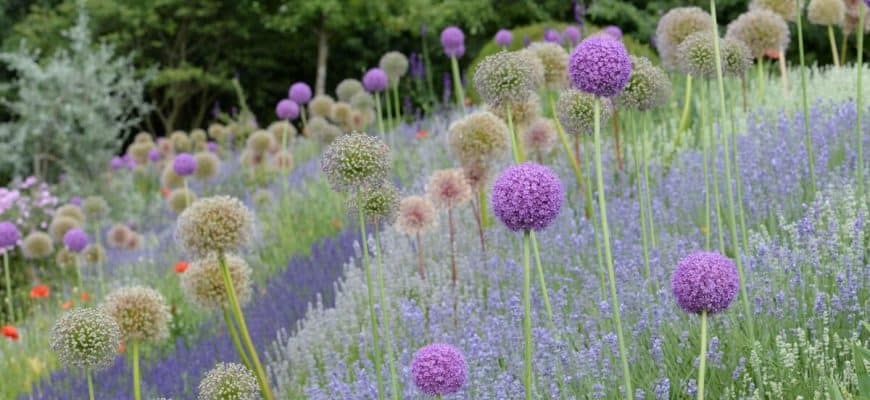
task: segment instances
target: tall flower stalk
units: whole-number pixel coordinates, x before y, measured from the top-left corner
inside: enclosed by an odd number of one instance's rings
[[[864,198],[864,168],[863,145],[864,136],[862,119],[864,108],[863,101],[862,78],[864,69],[863,62],[863,45],[867,4],[865,0],[863,4],[859,4],[860,9],[859,14],[859,22],[856,29],[857,43],[857,59],[856,63],[857,77],[856,110],[856,122],[855,126],[856,132],[856,141],[857,161],[856,176],[858,188],[857,191],[857,199],[862,202]]]
[[[810,203],[815,196],[816,190],[815,165],[812,140],[809,127],[809,122],[810,116],[807,96],[805,62],[802,24],[803,16],[802,0],[794,0],[799,14],[796,17],[796,21],[799,51],[801,90],[803,117],[803,124],[805,136],[805,143],[807,154],[807,162],[810,178],[810,195],[808,196]],[[785,53],[780,55],[785,60]],[[860,73],[859,75],[859,83],[860,81]]]

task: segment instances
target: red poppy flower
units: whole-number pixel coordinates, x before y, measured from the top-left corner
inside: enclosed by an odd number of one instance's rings
[[[428,131],[424,130],[420,129],[422,130],[417,131],[416,136],[417,139],[422,139],[428,137]]]
[[[780,52],[777,50],[776,50],[769,49],[765,51],[765,55],[770,58],[773,59],[778,60],[780,57]]]
[[[30,296],[32,299],[41,298],[47,298],[50,294],[50,289],[46,284],[41,284],[32,288],[30,292]]]
[[[185,261],[179,261],[175,266],[174,268],[175,272],[179,273],[183,273],[188,269],[189,265],[189,263]]]
[[[84,302],[90,301],[89,300],[89,293],[85,291],[82,291],[80,295],[81,300]]]
[[[8,325],[0,327],[0,334],[14,341],[19,339],[19,334],[17,330],[14,326],[10,325]]]
[[[61,305],[62,309],[66,310],[72,308],[73,304],[73,302],[72,300],[68,300]]]
[[[171,193],[170,189],[166,187],[162,187],[160,190],[160,191],[164,198],[165,197],[169,197],[170,193]]]
[[[118,353],[124,353],[126,348],[124,341],[119,344]]]

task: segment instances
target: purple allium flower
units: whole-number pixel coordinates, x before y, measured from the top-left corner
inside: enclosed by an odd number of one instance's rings
[[[72,251],[78,253],[85,249],[89,243],[89,240],[87,235],[82,229],[78,228],[72,228],[64,234],[63,241],[67,248]]]
[[[312,93],[311,89],[307,83],[301,82],[295,82],[289,89],[288,94],[288,98],[298,104],[306,104],[310,101],[312,97]]]
[[[596,95],[600,97],[612,97],[618,95],[628,83],[632,69],[628,52],[622,42],[599,36],[593,36],[580,43],[571,54],[568,67],[569,76],[575,87],[582,90]]]
[[[379,92],[383,91],[387,87],[388,79],[386,72],[379,68],[370,68],[366,73],[363,78],[363,85],[367,91],[372,92]]]
[[[161,156],[161,153],[159,149],[155,147],[155,148],[150,149],[148,153],[148,158],[151,162],[155,162],[159,160]]]
[[[561,41],[561,36],[560,34],[557,30],[548,28],[544,31],[543,38],[545,42],[560,43]]]
[[[564,189],[557,175],[550,168],[531,162],[526,162],[519,165],[514,165],[503,171],[494,184],[492,195],[493,213],[512,231],[519,231],[530,230],[539,231],[544,229],[551,224],[559,213],[564,199]]]
[[[457,47],[449,50],[445,50],[446,54],[451,57],[454,57],[458,59],[464,56],[466,50],[464,45],[461,45]]]
[[[206,145],[208,151],[215,153],[218,151],[218,144],[214,141],[208,141]]]
[[[616,40],[621,40],[623,35],[623,33],[619,27],[612,25],[603,28],[601,32],[611,37]]]
[[[705,311],[712,314],[725,310],[737,296],[739,285],[739,275],[734,263],[731,259],[718,253],[702,251],[693,253],[680,260],[672,276],[671,285],[672,291],[679,306],[689,313],[699,314]]]
[[[466,382],[467,374],[467,365],[461,352],[451,345],[442,343],[433,343],[418,350],[414,356],[411,368],[414,384],[425,394],[433,396],[439,396],[457,393]]]
[[[580,29],[575,26],[571,25],[566,27],[563,31],[562,36],[563,41],[567,42],[573,46],[575,46],[580,43],[581,34]]]
[[[9,221],[0,222],[0,250],[11,248],[16,246],[21,237],[20,232],[15,224]]]
[[[191,175],[195,172],[196,168],[196,160],[194,156],[188,153],[179,153],[175,158],[173,162],[173,169],[176,174],[183,177]]]
[[[510,30],[505,29],[501,29],[496,33],[495,37],[495,41],[499,46],[506,47],[511,45],[513,40],[513,36]]]
[[[276,114],[279,119],[284,120],[293,120],[297,118],[300,111],[299,107],[297,103],[289,99],[281,99],[276,106]]]
[[[460,47],[464,47],[464,34],[461,29],[455,26],[450,26],[441,31],[440,39],[443,49],[448,56],[455,56],[456,52]]]
[[[81,207],[80,206],[82,205],[82,201],[81,197],[77,196],[72,196],[69,201],[70,204]]]
[[[126,163],[125,162],[122,157],[116,156],[114,157],[113,157],[110,163],[110,166],[112,170],[118,170],[124,167]]]

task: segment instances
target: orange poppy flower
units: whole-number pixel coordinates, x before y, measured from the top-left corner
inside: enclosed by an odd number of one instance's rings
[[[72,308],[73,304],[73,302],[72,300],[68,300],[61,305],[62,309],[66,310]]]
[[[124,353],[126,348],[126,346],[124,342],[121,342],[118,349],[118,353]]]
[[[189,263],[185,261],[179,261],[174,267],[175,272],[180,273],[178,274],[183,273],[188,269],[189,265]]]
[[[416,136],[417,139],[422,139],[428,137],[428,131],[424,130],[420,129],[422,130],[417,131]]]
[[[89,296],[88,292],[84,291],[82,291],[80,295],[81,300],[84,302],[85,302],[89,301]]]
[[[10,325],[6,325],[1,327],[0,328],[0,334],[14,341],[19,339],[19,334],[17,330],[14,326]]]
[[[770,49],[769,49],[765,51],[765,55],[770,58],[773,59],[777,60],[779,59],[781,55],[779,51]]]
[[[160,191],[164,198],[165,197],[169,197],[170,193],[171,193],[170,189],[166,187],[162,187],[160,190]]]
[[[50,289],[46,284],[41,284],[32,288],[30,292],[30,296],[32,299],[41,298],[47,298],[50,294]]]

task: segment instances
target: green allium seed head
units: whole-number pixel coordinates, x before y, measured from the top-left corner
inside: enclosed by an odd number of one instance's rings
[[[252,199],[254,204],[259,207],[262,207],[270,205],[273,203],[273,197],[272,193],[268,190],[260,188],[253,194]]]
[[[716,54],[713,41],[714,37],[712,33],[708,32],[697,32],[687,37],[678,47],[677,50],[680,71],[696,78],[709,79],[716,75]]]
[[[121,332],[118,322],[103,310],[94,308],[81,308],[64,313],[57,321],[51,332],[50,347],[57,355],[62,364],[71,368],[79,368],[91,371],[96,371],[104,369],[110,365],[118,351],[121,341]]]
[[[754,58],[758,59],[764,56],[767,50],[780,51],[787,48],[789,43],[789,29],[786,22],[780,15],[765,9],[747,11],[728,25],[726,37],[741,41],[748,46]]]
[[[752,0],[749,5],[749,10],[764,9],[772,11],[780,15],[784,19],[788,21],[795,21],[798,14],[797,4],[795,0]],[[800,0],[802,4],[803,0]]]
[[[352,97],[358,93],[364,91],[362,84],[359,80],[350,78],[341,81],[336,87],[336,95],[339,101],[345,102],[349,102]],[[318,112],[318,115],[329,115],[329,112],[327,112],[322,114]],[[330,109],[332,105],[330,101]]]
[[[174,131],[169,137],[169,138],[173,145],[175,152],[178,153],[190,151],[192,143],[190,139],[187,134],[183,131]]]
[[[141,142],[135,142],[129,146],[127,150],[127,154],[139,165],[145,165],[148,161],[148,154],[155,146],[154,142],[148,141]]]
[[[250,370],[241,364],[231,363],[218,363],[215,368],[209,371],[203,378],[199,385],[199,400],[260,400],[259,388],[257,380]]]
[[[353,96],[350,100],[350,104],[357,110],[367,110],[375,108],[375,101],[371,94],[365,91],[361,91]]]
[[[194,143],[204,145],[207,141],[208,139],[205,130],[201,129],[195,129],[190,132],[190,138]]]
[[[473,77],[474,85],[484,102],[494,107],[503,107],[508,104],[525,102],[540,86],[542,76],[537,73],[535,66],[537,60],[527,51],[508,52],[502,51],[484,58],[478,65]]]
[[[740,77],[744,76],[746,72],[752,65],[752,55],[751,51],[747,45],[741,41],[733,38],[726,37],[720,42],[721,46],[722,66],[724,74],[728,76]]]
[[[407,74],[409,66],[408,58],[402,53],[396,51],[392,51],[383,55],[380,60],[379,66],[387,75],[392,86],[394,86],[398,81],[400,79]]]
[[[349,196],[348,201],[348,212],[352,215],[356,215],[361,207],[367,221],[376,224],[382,223],[392,224],[395,220],[399,202],[398,190],[391,182],[384,182],[380,185],[376,186],[368,186],[357,192],[359,196]]]
[[[62,215],[56,215],[51,222],[49,226],[49,232],[55,241],[62,242],[65,234],[72,229],[81,227],[81,223],[74,218]]]
[[[194,175],[197,179],[204,180],[214,177],[220,169],[220,160],[216,154],[209,151],[201,151],[194,155],[196,162],[196,168]]]
[[[212,123],[208,128],[208,132],[211,137],[216,141],[223,144],[226,140],[228,135],[228,131],[226,127],[222,124],[218,123]]]
[[[86,218],[85,214],[79,206],[72,204],[67,204],[58,208],[55,212],[55,216],[64,216],[72,218],[79,222],[81,224],[85,223]]]
[[[97,196],[89,196],[83,201],[82,205],[82,209],[86,216],[93,219],[97,220],[101,219],[107,215],[109,211],[109,205],[103,197]]]
[[[197,258],[203,257],[212,252],[234,252],[246,246],[251,242],[254,232],[254,218],[252,213],[242,202],[235,198],[227,196],[214,196],[197,200],[181,213],[176,223],[175,236],[176,241],[184,251]]]
[[[321,167],[334,190],[338,191],[357,190],[367,186],[374,186],[379,185],[386,179],[390,164],[390,149],[382,140],[362,133],[352,133],[352,134],[340,136],[327,149],[322,156]]]
[[[283,139],[286,131],[286,138],[288,146],[294,140],[298,133],[298,132],[294,125],[288,121],[282,120],[273,122],[270,126],[266,129],[271,132],[276,143],[282,143]]]
[[[153,142],[153,138],[151,134],[147,132],[143,131],[137,134],[134,138],[134,143]]]
[[[64,268],[68,268],[72,267],[76,265],[77,258],[77,254],[68,250],[68,249],[64,247],[59,250],[55,255],[55,262],[58,267]]]
[[[515,103],[511,103],[509,106],[511,110],[511,119],[515,129],[520,132],[540,116],[540,102],[537,94],[532,94],[526,101]],[[508,117],[506,107],[496,107],[487,107],[487,110],[506,122]]]
[[[712,18],[710,14],[698,7],[678,7],[670,10],[660,19],[657,26],[655,35],[656,39],[656,46],[660,54],[663,66],[668,69],[675,69],[679,66],[677,48],[688,36],[696,32],[713,32]]]
[[[564,47],[552,42],[534,42],[527,49],[540,60],[544,68],[544,82],[547,87],[551,89],[560,89],[565,86],[567,79],[567,74],[568,54]]]
[[[167,203],[169,207],[174,213],[178,214],[184,211],[188,206],[196,201],[197,197],[193,190],[182,188],[173,189],[170,193],[167,199]]]
[[[326,95],[317,95],[308,103],[309,113],[313,116],[327,116],[330,114],[331,110],[334,100],[330,96]]]
[[[350,119],[352,108],[350,104],[342,101],[333,104],[333,106],[330,114],[330,118],[334,124],[341,126],[347,126]]]
[[[193,303],[200,307],[207,309],[219,309],[229,305],[227,294],[219,261],[218,254],[211,253],[205,257],[191,262],[189,267],[181,276],[181,283],[185,293]],[[231,254],[225,254],[225,260],[237,297],[241,304],[245,304],[250,300],[252,291],[251,269],[245,260],[238,256]]]
[[[809,21],[814,24],[825,26],[834,26],[842,24],[845,18],[846,10],[846,3],[842,0],[811,0],[809,4],[807,12]]]
[[[556,113],[565,131],[571,134],[577,134],[592,133],[594,128],[594,106],[595,102],[598,98],[591,94],[574,89],[569,89],[562,92],[556,106]],[[609,99],[601,99],[600,121],[602,127],[612,114],[612,105]]]
[[[310,119],[306,127],[310,136],[314,139],[323,144],[329,144],[331,143],[342,134],[341,129],[330,123],[323,117],[318,116]]]
[[[262,154],[264,153],[274,146],[275,143],[273,139],[272,134],[265,130],[257,130],[248,137],[247,142],[247,148],[256,154]]]
[[[126,342],[133,341],[157,341],[169,337],[169,324],[171,320],[169,309],[162,295],[155,290],[144,286],[130,286],[117,289],[106,296],[103,310],[113,318],[119,325],[122,339]]]
[[[22,252],[26,259],[42,259],[47,257],[54,252],[54,247],[52,237],[46,233],[38,231],[34,231],[25,237],[22,243]]]
[[[85,261],[89,264],[95,264],[106,261],[107,256],[105,248],[101,245],[96,243],[90,243],[85,249],[83,253]]]
[[[647,111],[664,104],[670,96],[671,88],[670,80],[662,69],[652,64],[647,58],[640,56],[630,56],[632,63],[632,74],[627,85],[621,94],[617,97],[617,101],[620,107],[642,111]]]
[[[469,115],[451,125],[449,131],[449,145],[454,155],[459,159],[462,164],[468,164],[478,162],[492,162],[506,154],[509,148],[509,130],[504,121],[488,111],[480,111]]]
[[[161,186],[172,189],[173,188],[177,188],[183,186],[184,182],[184,178],[178,175],[174,170],[172,163],[168,163],[165,165],[161,175]]]

